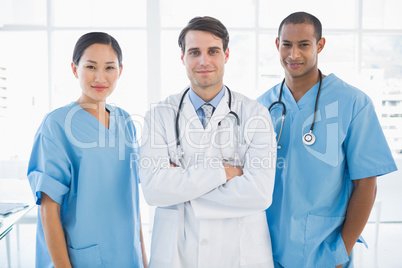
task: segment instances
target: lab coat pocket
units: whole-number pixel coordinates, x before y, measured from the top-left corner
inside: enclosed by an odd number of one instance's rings
[[[69,247],[68,248],[68,252],[70,260],[72,267],[77,268],[93,268],[102,267],[101,257],[100,253],[100,249],[99,245],[96,244],[85,248],[76,249]]]
[[[340,233],[342,228],[345,217],[328,217],[312,215],[308,215],[306,225],[306,231],[304,255],[305,263],[304,267],[334,267],[337,265],[342,264],[348,261],[348,257],[346,249]]]
[[[256,264],[272,262],[272,251],[271,240],[268,227],[265,210],[239,219],[239,229],[240,251],[240,265],[252,265]]]
[[[179,211],[175,209],[157,207],[155,213],[154,227],[153,229],[151,247],[151,259],[154,259],[164,263],[170,263],[172,259],[177,242],[177,234]]]

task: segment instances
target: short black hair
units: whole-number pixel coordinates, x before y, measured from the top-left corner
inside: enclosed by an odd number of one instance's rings
[[[72,60],[73,60],[74,64],[78,65],[80,59],[86,49],[90,46],[94,44],[103,44],[110,45],[113,49],[117,55],[118,61],[120,67],[122,64],[122,52],[119,44],[115,38],[108,34],[103,32],[92,32],[85,34],[79,38],[74,48]]]
[[[302,23],[314,25],[315,30],[315,37],[317,41],[318,42],[322,37],[322,26],[320,21],[314,16],[308,13],[304,12],[295,12],[286,17],[281,23],[278,30],[278,37],[280,40],[280,36],[283,26],[286,24],[304,24]]]
[[[184,54],[185,50],[185,37],[188,31],[192,30],[205,31],[210,33],[222,39],[223,50],[226,51],[229,41],[229,36],[228,32],[226,28],[218,19],[207,16],[202,17],[196,17],[190,20],[186,27],[182,29],[178,39],[178,44]]]

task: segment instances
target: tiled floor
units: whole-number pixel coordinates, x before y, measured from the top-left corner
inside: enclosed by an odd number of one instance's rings
[[[364,237],[369,245],[369,250],[360,244],[355,247],[355,268],[402,268],[402,250],[400,245],[402,242],[402,223],[381,223],[379,231],[378,248],[376,249],[374,245],[375,224],[371,223],[368,223],[363,233]],[[35,246],[35,224],[20,225],[20,250],[17,249],[17,238],[15,229],[10,233],[11,251],[11,260],[12,268],[30,268],[34,267]],[[5,239],[0,241],[0,268],[7,268]],[[146,227],[144,231],[147,246],[149,249],[149,242],[150,234]]]

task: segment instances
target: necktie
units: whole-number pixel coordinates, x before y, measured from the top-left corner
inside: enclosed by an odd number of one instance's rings
[[[200,107],[203,109],[205,115],[203,123],[204,130],[205,129],[209,122],[212,116],[213,108],[213,106],[209,104],[205,104]]]

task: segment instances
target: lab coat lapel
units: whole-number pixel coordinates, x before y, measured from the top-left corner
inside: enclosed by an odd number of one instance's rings
[[[209,125],[207,129],[209,129],[212,131],[216,131],[218,126],[218,124],[230,111],[228,104],[228,99],[229,101],[228,95],[229,93],[227,89],[225,87],[225,94],[222,98],[215,110],[211,118]],[[232,103],[233,101],[233,95],[232,97]],[[212,130],[211,128],[212,126]]]
[[[180,122],[180,132],[187,131],[187,134],[183,136],[182,141],[183,147],[185,152],[185,158],[197,152],[201,153],[202,152],[207,156],[218,156],[219,153],[214,146],[210,146],[211,144],[211,137],[217,129],[218,124],[230,111],[228,104],[228,93],[226,89],[225,94],[219,103],[215,110],[207,127],[204,129],[200,120],[189,98],[187,93],[184,99],[183,104]]]
[[[213,146],[214,142],[213,140],[218,130],[218,124],[230,111],[228,104],[228,91],[226,90],[225,94],[222,98],[215,110],[213,114],[209,123],[205,129],[200,140],[201,144],[206,145],[205,150],[203,152],[205,156],[210,158],[221,159],[221,155],[220,150],[218,150],[217,146]]]
[[[196,153],[202,152],[205,147],[205,140],[202,140],[205,131],[199,118],[189,97],[187,93],[183,101],[183,105],[181,113],[180,126],[180,130],[182,138],[182,144],[185,154],[184,156],[186,163],[190,160],[190,164],[195,160],[193,156]]]
[[[201,121],[200,121],[198,116],[190,99],[189,98],[189,94],[187,93],[183,101],[183,105],[181,113],[182,118],[180,123],[184,126],[186,125],[186,129],[188,127],[199,129],[203,129],[203,127]]]
[[[189,94],[186,95],[183,101],[183,105],[181,113],[182,118],[180,123],[185,124],[192,128],[203,129],[202,124],[189,98]],[[228,96],[229,92],[225,87],[226,92],[225,93],[215,110],[210,121],[209,126],[204,131],[215,131],[217,128],[218,122],[222,120],[230,111],[228,104]],[[233,98],[232,101],[233,103]]]

